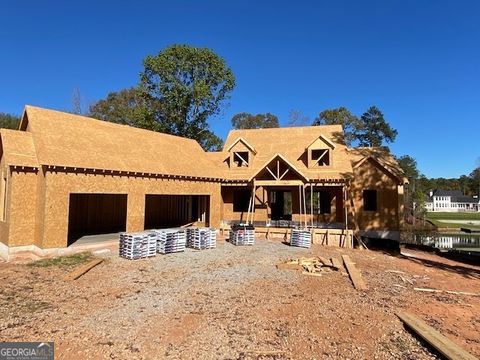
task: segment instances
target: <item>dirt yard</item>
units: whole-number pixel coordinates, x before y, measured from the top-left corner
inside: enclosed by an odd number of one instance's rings
[[[431,254],[406,250],[407,256],[391,256],[380,252],[353,250],[316,246],[309,250],[290,247],[277,241],[258,240],[254,247],[237,247],[219,240],[217,249],[168,255],[134,262],[122,259],[112,252],[103,263],[74,282],[64,282],[61,277],[77,266],[67,262],[51,263],[44,267],[21,264],[0,263],[0,341],[54,341],[57,359],[365,359],[433,359],[437,358],[407,331],[394,314],[399,310],[406,310],[419,317],[474,355],[480,356],[480,297],[416,292],[412,287],[424,287],[480,293],[480,268],[450,261]],[[336,271],[317,277],[303,275],[300,271],[277,269],[275,265],[284,260],[312,254],[341,259],[341,254],[348,254],[361,272],[369,290],[363,292],[355,290],[348,276]]]

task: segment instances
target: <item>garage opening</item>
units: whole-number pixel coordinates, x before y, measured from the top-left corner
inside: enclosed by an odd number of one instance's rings
[[[146,195],[145,208],[145,229],[167,228],[174,227],[186,226],[190,224],[200,226],[209,226],[209,211],[210,197],[206,195]]]
[[[127,194],[80,194],[70,194],[69,207],[68,238],[68,246],[84,236],[91,235],[109,234],[126,231],[127,207]]]

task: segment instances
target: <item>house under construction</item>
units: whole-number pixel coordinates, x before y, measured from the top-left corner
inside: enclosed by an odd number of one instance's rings
[[[235,222],[253,222],[259,231],[267,234],[285,231],[293,227],[308,227],[317,234],[317,241],[350,244],[353,231],[372,237],[397,238],[403,217],[403,187],[407,181],[395,160],[384,148],[349,148],[345,146],[341,125],[230,131],[222,152],[206,152],[193,140],[106,122],[67,113],[26,106],[19,130],[0,130],[0,253],[4,257],[19,249],[41,252],[67,247],[83,236],[195,224],[224,228]]]

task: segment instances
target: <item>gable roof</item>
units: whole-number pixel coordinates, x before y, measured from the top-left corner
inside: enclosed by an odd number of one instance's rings
[[[407,184],[408,180],[405,176],[403,171],[394,157],[389,151],[388,148],[382,147],[358,147],[360,148],[348,149],[348,150],[352,163],[353,168],[360,166],[366,161],[370,160],[374,162],[379,166],[383,168],[390,176],[396,179],[399,183],[403,184]]]
[[[320,136],[310,143],[311,144],[307,146],[307,149],[312,147],[318,140],[320,140],[322,141],[332,149],[335,149],[336,145],[331,141],[329,139],[322,135],[320,135]]]
[[[0,133],[2,156],[5,164],[8,165],[20,166],[38,168],[39,166],[33,141],[33,137],[30,133],[22,132],[16,130],[2,129],[1,128]]]
[[[238,143],[240,142],[244,144],[251,152],[255,154],[257,153],[255,149],[246,141],[242,138],[238,138],[237,140],[232,143],[226,151],[230,152],[233,147]]]
[[[230,131],[224,145],[223,156],[215,155],[219,158],[228,158],[228,149],[240,138],[245,139],[258,153],[250,162],[248,167],[239,169],[229,169],[227,161],[219,164],[223,170],[224,177],[229,180],[238,180],[247,181],[262,169],[267,161],[278,153],[305,177],[311,180],[344,180],[352,175],[352,167],[343,138],[343,131],[341,125],[325,125],[319,126],[276,128],[256,129],[243,129]],[[329,140],[335,147],[332,151],[333,166],[309,168],[306,148],[321,136]]]
[[[220,178],[221,174],[217,166],[209,160],[205,152],[196,141],[180,137],[98,120],[83,116],[30,106],[26,106],[20,128],[31,134],[39,163],[43,165],[122,171],[168,175],[188,176],[206,178]]]
[[[285,163],[298,175],[308,181],[310,180],[283,156],[282,155],[277,153],[270,159],[265,162],[264,165],[259,168],[259,170],[250,177],[249,181],[252,181],[256,175],[257,175],[261,172],[273,161],[278,158],[282,160]]]

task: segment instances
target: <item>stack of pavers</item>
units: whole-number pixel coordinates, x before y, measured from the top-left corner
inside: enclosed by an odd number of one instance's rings
[[[132,260],[136,260],[145,258],[155,256],[156,252],[157,242],[157,235],[152,232],[140,232],[136,233],[120,233],[119,253],[120,257]]]
[[[307,248],[311,248],[311,238],[312,238],[311,234],[308,230],[296,229],[291,229],[290,245],[293,246]]]
[[[230,231],[229,242],[237,246],[254,245],[255,235],[255,229],[253,225],[243,224],[236,224],[232,226]]]
[[[157,236],[157,252],[162,254],[166,254],[185,251],[186,243],[186,233],[185,229],[181,228],[172,228],[166,229],[153,230]]]
[[[192,228],[187,228],[186,232],[187,236],[187,247],[199,250],[208,249],[212,249],[216,247],[216,230],[212,228],[200,227],[190,227]]]

